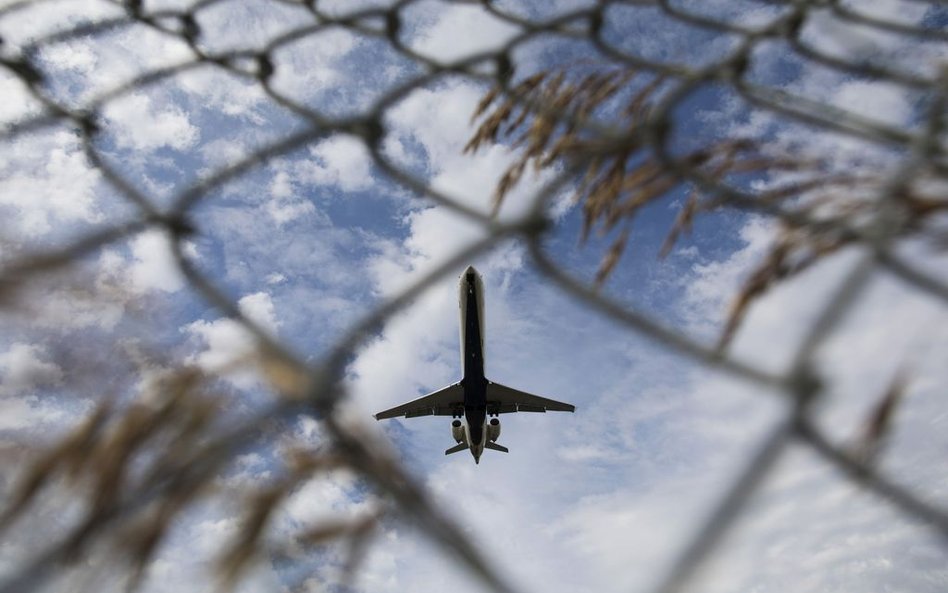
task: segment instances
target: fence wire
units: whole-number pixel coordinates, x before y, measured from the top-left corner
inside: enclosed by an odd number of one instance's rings
[[[273,0],[270,4],[298,10],[293,24],[253,49],[219,49],[203,21],[211,10],[228,10],[237,0],[205,0],[185,6],[154,8],[140,1],[85,4],[53,30],[0,46],[0,66],[37,105],[30,114],[4,124],[0,138],[5,147],[44,130],[70,128],[77,136],[88,160],[133,215],[106,224],[54,248],[9,249],[0,267],[0,297],[12,308],[18,294],[97,253],[149,229],[162,229],[172,238],[174,260],[192,289],[255,336],[266,376],[282,397],[238,426],[210,430],[215,404],[206,378],[192,369],[181,369],[167,382],[161,404],[148,407],[103,404],[62,442],[22,467],[0,520],[0,534],[7,535],[55,475],[86,483],[87,512],[68,533],[58,536],[3,578],[2,593],[39,591],[56,577],[55,571],[103,544],[122,551],[131,589],[138,586],[169,525],[210,492],[214,480],[269,420],[309,415],[325,429],[326,447],[288,452],[284,477],[251,494],[245,526],[233,537],[218,566],[224,583],[236,583],[252,558],[276,545],[265,541],[266,522],[294,488],[314,476],[345,467],[373,485],[392,505],[380,514],[313,526],[299,537],[309,542],[342,541],[347,545],[349,579],[372,540],[373,527],[385,512],[408,517],[430,538],[450,550],[488,589],[508,593],[515,588],[498,574],[457,523],[438,508],[423,487],[370,436],[340,417],[345,367],[359,347],[391,317],[474,256],[512,238],[523,242],[536,268],[548,282],[635,333],[710,368],[780,392],[793,403],[786,419],[763,441],[705,521],[695,528],[655,593],[682,590],[747,507],[748,500],[792,443],[803,445],[860,486],[937,532],[948,547],[948,511],[880,471],[871,456],[860,456],[833,443],[814,420],[811,406],[827,388],[816,374],[816,355],[864,293],[871,274],[880,270],[941,301],[948,299],[948,282],[896,249],[903,239],[946,240],[938,215],[948,207],[943,188],[948,180],[946,121],[948,22],[943,2],[908,2],[931,8],[920,24],[891,20],[838,0],[701,4],[668,0],[602,0],[542,17],[505,2],[469,2],[517,30],[504,45],[448,62],[425,55],[406,41],[417,0],[346,10],[316,1]],[[354,325],[316,362],[304,360],[243,312],[238,303],[189,257],[188,244],[202,233],[194,212],[230,182],[278,158],[340,133],[360,140],[377,168],[396,184],[483,227],[487,237],[445,261]],[[596,284],[570,274],[543,247],[556,228],[548,216],[553,200],[564,191],[575,192],[589,226],[620,230],[641,206],[681,189],[694,192],[674,231],[686,231],[694,215],[725,209],[761,214],[777,222],[785,235],[744,288],[731,323],[736,327],[746,306],[765,289],[842,247],[858,247],[861,257],[825,304],[795,353],[790,370],[779,375],[730,356],[726,337],[712,345],[608,297]],[[211,70],[252,84],[302,122],[236,160],[175,187],[171,199],[152,194],[109,156],[107,107],[141,90],[171,84],[199,70]],[[471,147],[506,139],[525,156],[508,171],[507,185],[514,186],[529,163],[558,167],[552,181],[534,191],[526,214],[514,220],[499,219],[435,187],[385,150],[389,112],[411,92],[451,77],[474,81],[492,89]],[[276,53],[291,45],[338,29],[379,41],[391,54],[414,66],[413,73],[357,112],[341,116],[296,98],[273,82],[283,67]],[[757,113],[886,152],[895,166],[863,176],[830,159],[795,155],[772,134],[754,138],[728,138],[696,149],[678,144],[684,105],[709,88],[724,88]],[[96,94],[77,98],[43,56],[47,49],[141,28],[188,47],[186,59],[145,70]],[[826,99],[765,82],[766,48],[776,45],[787,58],[844,77],[892,85],[919,111],[910,127],[878,121]],[[627,48],[622,9],[646,9],[713,42],[727,39],[720,52],[667,60]],[[885,51],[833,52],[813,40],[812,29],[828,22],[898,39],[903,53],[896,62]],[[578,59],[550,64],[546,72],[520,72],[518,51],[539,40],[552,45],[582,43]],[[4,32],[33,17],[33,10],[75,6],[58,0],[19,0],[0,7],[0,26]],[[901,388],[894,384],[874,421],[869,445],[882,439]],[[788,184],[752,185],[742,174],[796,173]],[[621,262],[624,237],[604,257],[600,282]],[[168,438],[175,446],[154,450],[143,467],[130,468],[137,454]],[[616,122],[615,100],[625,92],[630,109]],[[767,8],[766,18],[743,19],[742,10]],[[494,201],[501,203],[508,188],[500,187]]]

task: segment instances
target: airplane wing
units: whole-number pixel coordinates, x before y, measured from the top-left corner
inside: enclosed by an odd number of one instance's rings
[[[501,384],[489,381],[487,388],[487,401],[488,413],[536,412],[559,411],[575,412],[575,405],[564,403],[523,392]]]
[[[463,415],[463,406],[464,400],[463,389],[459,383],[455,383],[412,401],[378,413],[373,416],[378,420],[404,416],[406,418],[430,415],[450,416],[457,415]]]

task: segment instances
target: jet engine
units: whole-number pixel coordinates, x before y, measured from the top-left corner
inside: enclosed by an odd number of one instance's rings
[[[452,427],[452,435],[456,442],[460,443],[465,440],[465,436],[464,431],[461,420],[457,419],[452,421],[451,429]]]
[[[487,439],[491,442],[495,442],[499,438],[501,431],[501,426],[498,418],[492,418],[489,422],[487,428]]]

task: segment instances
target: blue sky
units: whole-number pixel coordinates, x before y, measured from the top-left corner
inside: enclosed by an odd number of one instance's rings
[[[459,377],[455,274],[449,274],[367,339],[346,368],[346,418],[393,452],[519,590],[636,591],[655,583],[754,449],[787,409],[780,395],[704,368],[574,301],[538,273],[521,243],[508,240],[470,261],[485,277],[488,375],[495,380],[578,405],[576,414],[512,415],[502,419],[507,456],[488,452],[477,467],[467,455],[443,456],[452,439],[443,417],[375,423],[369,415],[454,381]],[[483,235],[483,230],[382,175],[357,139],[337,134],[270,160],[207,194],[190,215],[198,230],[185,252],[253,320],[306,360],[317,361],[359,318]],[[26,448],[51,442],[106,395],[144,399],[174,364],[193,364],[217,376],[227,404],[223,422],[249,414],[275,397],[258,370],[243,362],[254,350],[253,338],[194,292],[176,268],[163,231],[151,229],[85,256],[74,270],[35,280],[2,316],[0,339],[0,449],[19,463]],[[843,479],[805,447],[791,447],[694,584],[700,591],[943,591],[948,583],[944,540]],[[827,386],[819,421],[837,443],[851,443],[868,411],[901,365],[910,361],[911,385],[881,468],[935,502],[948,495],[944,391],[948,375],[948,316],[944,304],[883,273],[875,273],[864,295],[820,351],[816,362]],[[161,208],[200,178],[301,127],[301,120],[267,98],[255,82],[203,68],[130,93],[107,104],[96,146],[105,160]],[[671,195],[636,219],[627,253],[604,291],[614,299],[710,343],[717,335],[732,297],[774,237],[773,222],[735,211],[709,215],[662,261],[656,257],[684,195]],[[88,162],[68,124],[0,140],[0,260],[65,244],[72,238],[137,215]],[[408,94],[385,111],[383,153],[395,163],[466,206],[488,213],[494,184],[516,155],[501,144],[463,155],[483,83],[447,75]],[[332,117],[359,113],[391,89],[419,74],[418,66],[375,39],[333,28],[275,51],[273,88]],[[902,155],[747,108],[728,88],[714,87],[698,94],[677,110],[674,147],[745,133],[801,151],[833,155],[832,167],[896,168]],[[138,26],[43,48],[39,57],[57,99],[77,105],[143,71],[189,59],[185,44]],[[736,358],[775,372],[784,371],[805,331],[858,253],[846,250],[766,294],[752,309],[731,349]],[[751,79],[911,131],[926,98],[890,84],[855,78],[798,59],[777,41],[756,53]],[[484,590],[410,523],[386,515],[354,586],[356,591]],[[238,526],[237,501],[220,495],[184,514],[150,566],[145,591],[176,591],[213,582],[207,566]],[[420,1],[404,12],[402,40],[431,59],[446,61],[503,45],[517,29],[472,6]],[[668,62],[713,61],[732,49],[735,39],[671,22],[654,8],[612,8],[603,38],[639,55]],[[353,475],[339,471],[302,485],[276,515],[266,538],[277,549],[314,521],[371,513],[388,505]],[[908,43],[900,36],[842,24],[821,13],[808,21],[802,38],[825,51],[885,61],[928,75],[946,56],[945,43]],[[253,48],[309,19],[305,11],[274,2],[234,0],[201,13],[204,48]],[[262,558],[238,590],[335,591],[344,550],[330,547],[312,553],[289,544],[283,556]],[[318,446],[324,439],[319,424],[304,419],[268,424],[218,481],[224,494],[273,480],[288,442]],[[50,31],[122,12],[107,2],[44,3],[0,18],[0,32],[10,53]],[[55,487],[0,550],[1,576],[76,518],[82,506]],[[554,229],[544,242],[549,254],[579,277],[591,279],[611,235],[580,245],[581,211],[564,199],[553,199]],[[514,53],[521,74],[589,55],[588,44],[551,38],[529,42]],[[942,28],[946,14],[917,1],[877,0],[858,4],[866,14]],[[761,24],[781,13],[765,2],[678,2],[734,23]],[[39,108],[10,75],[0,69],[0,126],[37,114]],[[554,171],[546,171],[516,187],[500,212],[501,221],[520,215]],[[908,242],[899,250],[944,279],[948,261],[925,245]],[[509,0],[503,5],[538,19],[582,4]],[[69,591],[73,579],[109,562],[105,550],[93,550],[83,568],[63,573],[50,590]],[[101,591],[119,590],[119,582],[107,573],[90,576]],[[325,9],[342,13],[364,3],[331,2]],[[11,488],[15,471],[3,471],[1,485]]]

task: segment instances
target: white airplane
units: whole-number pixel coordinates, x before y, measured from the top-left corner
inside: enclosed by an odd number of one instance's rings
[[[398,417],[410,418],[429,415],[452,416],[452,433],[457,445],[446,450],[446,455],[469,449],[477,464],[485,448],[508,453],[507,448],[496,443],[501,431],[500,421],[496,416],[502,413],[522,412],[575,411],[575,406],[523,392],[489,380],[484,375],[484,334],[483,283],[477,271],[470,266],[461,274],[459,292],[461,360],[463,369],[463,377],[460,381],[415,400],[375,414],[377,420]]]

